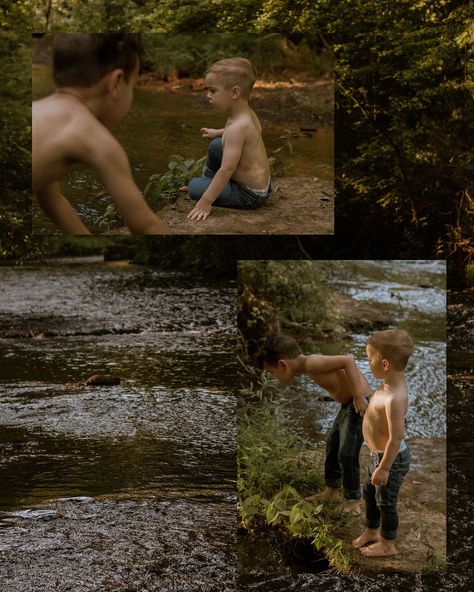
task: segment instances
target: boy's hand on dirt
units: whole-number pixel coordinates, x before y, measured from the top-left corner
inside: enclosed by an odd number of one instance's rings
[[[212,206],[201,198],[187,216],[188,219],[192,220],[203,221],[207,219],[211,212]]]
[[[381,486],[386,485],[386,484],[388,480],[389,472],[388,470],[377,467],[372,474],[371,479],[371,481],[372,485],[377,486]]]

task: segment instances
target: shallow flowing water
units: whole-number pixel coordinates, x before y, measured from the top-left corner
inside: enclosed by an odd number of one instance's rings
[[[135,92],[133,105],[128,115],[114,130],[114,134],[124,147],[130,160],[134,177],[140,189],[144,189],[151,175],[166,172],[171,155],[176,154],[192,159],[200,158],[206,154],[208,141],[200,136],[201,127],[222,128],[225,124],[225,115],[216,113],[205,101],[197,102],[196,97],[165,91],[154,92],[146,88],[137,88]],[[287,146],[288,140],[281,139],[288,129],[298,131],[293,124],[264,125],[263,137],[269,155],[281,146],[286,146],[281,153],[285,169],[284,176],[310,176],[326,179],[333,179],[333,155],[334,141],[332,128],[321,128],[310,136],[293,137],[290,141],[292,150]],[[64,192],[80,213],[92,231],[101,231],[95,223],[98,217],[104,214],[107,207],[111,203],[108,197],[103,195],[104,187],[90,171],[81,171],[67,176],[62,184]],[[44,66],[34,64],[32,73],[33,98],[40,98],[53,92],[54,88],[48,69]],[[50,233],[56,230],[45,218],[34,201],[34,228],[36,233]]]
[[[96,262],[0,269],[0,581],[8,592],[36,590],[110,591],[233,590],[235,573],[235,326],[235,287],[231,282],[210,280],[129,265],[119,268]],[[70,385],[85,379],[92,374],[114,374],[122,379],[121,384],[109,387]]]

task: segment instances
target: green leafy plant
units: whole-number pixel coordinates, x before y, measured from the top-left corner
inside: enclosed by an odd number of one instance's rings
[[[171,155],[168,166],[168,170],[164,173],[159,173],[151,176],[144,190],[144,194],[153,209],[159,209],[168,203],[174,201],[178,195],[179,187],[187,184],[191,178],[202,175],[202,169],[206,159],[205,156],[199,159],[187,159],[180,155]]]
[[[348,519],[340,511],[336,512],[330,504],[314,504],[304,498],[322,488],[321,470],[310,453],[311,444],[305,441],[285,414],[282,400],[275,394],[274,381],[263,373],[260,381],[241,392],[244,396],[239,409],[238,458],[239,475],[238,473],[239,512],[242,526],[250,532],[269,526],[278,530],[285,540],[306,539],[318,550],[323,550],[330,562],[338,571],[347,572],[352,564],[351,551],[334,533]]]

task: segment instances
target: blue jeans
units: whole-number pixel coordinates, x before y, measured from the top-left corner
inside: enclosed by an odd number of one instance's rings
[[[257,194],[239,182],[230,179],[222,191],[213,204],[217,206],[244,209],[254,209],[262,205],[267,200],[271,193],[271,185],[267,195],[263,197]],[[192,178],[188,185],[188,192],[191,199],[197,201],[201,198],[211,183],[214,176],[221,167],[223,153],[222,142],[222,138],[215,138],[210,143],[208,149],[208,154],[203,173],[204,176]]]
[[[325,480],[327,486],[336,488],[340,486],[342,482],[345,499],[361,499],[359,454],[363,442],[362,427],[362,418],[356,412],[351,400],[348,404],[342,405],[336,417],[326,443]]]
[[[368,478],[364,486],[363,493],[366,505],[366,525],[368,528],[375,529],[381,525],[381,535],[386,539],[395,539],[398,526],[398,520],[397,503],[398,493],[405,475],[409,470],[411,454],[407,445],[406,448],[400,451],[395,459],[390,470],[387,484],[383,486],[375,486],[371,484],[370,479],[372,474],[382,458],[384,453],[372,452],[369,465]]]

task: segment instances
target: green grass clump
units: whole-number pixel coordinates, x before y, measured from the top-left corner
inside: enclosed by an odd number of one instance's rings
[[[283,405],[277,397],[267,395],[274,383],[263,376],[260,384],[244,391],[239,411],[238,453],[238,473],[239,512],[242,526],[250,532],[270,526],[278,529],[285,539],[298,538],[309,540],[318,551],[322,549],[333,567],[343,573],[348,572],[352,564],[351,553],[346,544],[334,534],[347,520],[347,516],[333,508],[330,504],[314,504],[304,498],[323,488],[322,470],[308,454],[309,444],[297,433],[293,424],[285,415]]]

